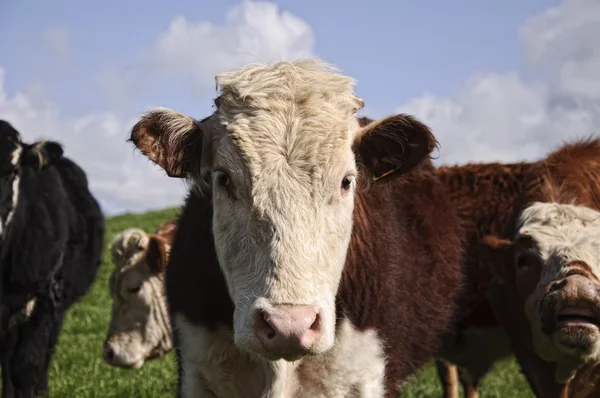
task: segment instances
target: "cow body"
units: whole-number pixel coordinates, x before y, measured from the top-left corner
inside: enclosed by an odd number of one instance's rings
[[[8,122],[0,121],[2,164],[2,205],[0,209],[0,223],[2,227],[0,258],[0,351],[3,397],[30,397],[46,390],[48,368],[60,330],[65,313],[72,304],[86,293],[94,280],[99,266],[104,234],[104,217],[97,202],[88,189],[86,174],[75,163],[63,156],[61,146],[53,142],[39,142],[29,145],[22,142],[19,134]]]
[[[176,222],[170,221],[158,227],[155,234],[149,234],[138,228],[130,228],[116,235],[111,244],[111,254],[115,267],[109,279],[109,289],[113,302],[110,322],[104,347],[103,356],[107,364],[128,368],[140,368],[146,359],[161,357],[172,349],[172,335],[164,288],[164,276],[169,253],[176,231]]]
[[[479,381],[488,371],[496,361],[513,353],[517,334],[510,339],[506,332],[511,329],[511,325],[499,320],[495,313],[514,310],[499,298],[490,303],[489,295],[494,284],[491,261],[482,255],[480,248],[482,238],[488,234],[503,238],[512,238],[516,232],[516,228],[521,212],[534,201],[553,201],[553,197],[545,195],[547,183],[557,184],[570,197],[596,208],[599,204],[592,188],[596,183],[595,165],[600,156],[600,140],[590,140],[566,144],[540,161],[508,164],[472,164],[461,166],[445,166],[438,169],[466,232],[466,286],[459,300],[456,332],[445,337],[437,366],[444,388],[446,397],[458,397],[457,369],[445,360],[459,366],[460,379],[468,397],[477,397],[477,386]],[[520,361],[527,376],[526,366]]]
[[[425,160],[436,144],[428,128],[408,115],[394,115],[360,130],[354,114],[363,104],[351,91],[352,81],[312,61],[272,66],[254,65],[220,75],[221,91],[214,114],[199,122],[169,109],[155,109],[144,116],[132,129],[131,142],[172,177],[188,177],[194,188],[180,217],[166,277],[167,296],[173,321],[180,360],[180,389],[182,396],[350,396],[395,396],[397,386],[432,357],[451,319],[461,279],[461,228],[430,160]]]
[[[297,363],[280,361],[284,373],[291,374],[293,396],[349,396],[353,389],[369,396],[393,396],[398,385],[428,361],[439,345],[439,336],[449,323],[454,304],[452,300],[459,285],[460,270],[457,265],[460,234],[452,209],[438,199],[444,196],[443,187],[432,172],[432,166],[427,164],[410,176],[410,180],[360,195],[355,212],[355,225],[337,299],[338,327],[335,348],[324,357],[305,357]],[[233,306],[220,270],[211,238],[212,209],[208,199],[191,194],[188,198],[179,222],[179,232],[172,249],[166,280],[169,305],[178,339],[184,396],[192,396],[192,391],[198,391],[195,378],[205,378],[207,387],[218,396],[259,396],[262,391],[269,388],[270,372],[266,363],[255,360],[235,347],[232,337]],[[256,389],[253,395],[248,394],[247,380],[254,380]],[[319,369],[329,369],[326,374]]]

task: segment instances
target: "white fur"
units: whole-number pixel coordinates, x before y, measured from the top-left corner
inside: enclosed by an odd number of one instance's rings
[[[538,354],[547,360],[556,361],[565,360],[567,349],[558,349],[551,337],[541,332],[538,308],[547,288],[551,282],[564,278],[574,268],[568,265],[575,261],[581,261],[588,264],[594,276],[600,279],[600,212],[585,207],[568,204],[546,203],[534,203],[522,212],[519,221],[517,237],[524,235],[530,236],[537,246],[532,250],[543,260],[543,266],[539,282],[535,290],[527,299],[525,311],[532,326],[533,340]],[[596,344],[596,348],[588,360],[600,360],[600,339]]]
[[[12,184],[12,208],[7,215],[6,219],[3,223],[0,219],[0,235],[3,235],[5,231],[9,226],[12,220],[15,211],[18,204],[19,192],[20,176],[18,172],[14,178]],[[20,143],[16,143],[17,146],[11,155],[11,163],[14,167],[18,169],[18,164],[20,160],[22,149]]]
[[[26,302],[25,306],[21,310],[10,317],[9,322],[9,328],[13,327],[29,320],[36,306],[37,298],[35,297]]]
[[[288,362],[281,360],[269,363],[257,357],[246,354],[234,345],[232,333],[224,329],[212,332],[201,326],[192,325],[182,314],[174,314],[175,326],[180,336],[183,374],[182,379],[183,398],[212,397],[251,398],[258,397],[281,398],[359,397],[370,398],[383,397],[385,365],[381,342],[373,330],[362,332],[355,330],[346,319],[341,323],[334,347],[324,355],[309,356],[295,362]]]
[[[235,306],[234,327],[236,345],[251,351],[268,356],[253,333],[253,313],[280,304],[314,305],[320,311],[322,336],[311,349],[316,353],[324,353],[333,346],[335,325],[335,298],[352,229],[355,184],[351,184],[351,192],[341,192],[341,182],[347,176],[352,182],[357,172],[352,145],[359,127],[354,115],[364,102],[353,93],[354,79],[337,73],[331,65],[314,59],[290,63],[282,62],[272,65],[251,65],[216,76],[221,95],[216,99],[217,111],[200,126],[204,134],[202,159],[188,177],[194,187],[199,188],[206,184],[205,176],[212,174],[214,213],[213,225],[217,255]],[[152,127],[168,135],[168,154],[179,155],[187,135],[196,133],[192,119],[173,110],[158,107],[142,118]],[[223,172],[229,175],[235,200],[217,184]]]
[[[163,355],[172,348],[172,337],[166,300],[163,274],[158,275],[152,272],[146,260],[146,251],[149,241],[149,237],[143,230],[136,228],[130,228],[117,235],[111,243],[110,247],[115,269],[111,275],[110,282],[111,295],[113,300],[111,318],[107,334],[107,342],[114,351],[116,362],[126,366],[139,368],[147,358],[157,355]],[[127,289],[141,285],[140,291],[134,294]]]
[[[351,146],[359,125],[353,115],[363,104],[352,92],[354,80],[332,72],[328,65],[315,61],[300,61],[296,63],[279,63],[274,66],[253,65],[217,76],[221,91],[216,112],[202,127],[209,138],[211,164],[205,165],[205,171],[224,170],[230,176],[236,200],[232,200],[224,190],[218,186],[219,173],[213,173],[214,231],[217,254],[235,307],[234,320],[235,341],[241,347],[261,354],[262,349],[253,332],[253,312],[279,304],[310,304],[320,308],[322,337],[313,348],[314,352],[325,352],[333,345],[335,324],[334,302],[352,230],[353,193],[341,195],[340,184],[345,175],[355,176],[356,166]]]

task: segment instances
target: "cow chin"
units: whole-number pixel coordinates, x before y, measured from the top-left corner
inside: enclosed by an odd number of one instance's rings
[[[304,357],[324,354],[333,347],[335,336],[335,316],[334,297],[330,300],[319,300],[310,304],[274,304],[269,300],[262,297],[256,299],[252,302],[248,300],[235,300],[234,323],[234,341],[236,346],[251,355],[270,361],[284,360],[291,362],[296,361]]]

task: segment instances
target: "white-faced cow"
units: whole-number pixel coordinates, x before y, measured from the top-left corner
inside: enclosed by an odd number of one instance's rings
[[[98,203],[89,191],[86,174],[79,166],[64,156],[62,145],[51,141],[42,141],[29,144],[22,142],[20,134],[6,121],[0,120],[0,362],[2,370],[2,397],[32,397],[45,391],[48,384],[48,368],[66,311],[72,304],[86,293],[94,280],[100,263],[104,232],[104,218]]]
[[[172,177],[187,177],[196,189],[186,200],[166,275],[167,296],[176,331],[181,377],[180,393],[186,397],[290,397],[395,396],[399,385],[432,358],[451,319],[461,281],[461,228],[428,156],[437,141],[426,126],[408,115],[389,116],[361,130],[354,113],[364,105],[353,92],[354,81],[315,59],[267,66],[253,65],[218,75],[220,94],[215,101],[216,111],[201,122],[166,108],[151,110],[132,128],[131,142]],[[372,184],[369,190],[357,189],[357,184]]]
[[[486,235],[484,240],[487,255],[493,265],[494,276],[497,282],[492,286],[492,302],[495,310],[515,342],[516,352],[524,371],[538,396],[583,398],[600,396],[600,265],[600,212],[587,207],[568,204],[536,202],[524,210],[520,216],[516,234],[508,240]]]
[[[103,351],[103,357],[108,364],[127,368],[140,368],[146,360],[162,356],[172,349],[172,335],[164,288],[164,276],[170,249],[176,230],[175,222],[169,221],[158,228],[155,234],[149,234],[138,228],[130,228],[116,235],[109,247],[115,267],[109,278],[109,289],[113,301],[111,318]]]

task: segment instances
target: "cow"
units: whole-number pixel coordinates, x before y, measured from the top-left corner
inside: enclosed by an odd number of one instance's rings
[[[149,234],[138,228],[129,228],[116,235],[110,245],[111,256],[115,267],[109,278],[109,290],[112,300],[112,311],[103,351],[103,358],[109,365],[137,369],[143,365],[146,359],[151,359],[163,356],[172,349],[172,338],[171,325],[164,290],[164,277],[170,249],[176,233],[176,222],[168,221],[157,228],[155,234]]]
[[[516,355],[536,395],[542,397],[561,397],[579,398],[600,396],[600,270],[598,260],[600,256],[600,211],[584,206],[552,202],[535,202],[524,209],[520,216],[515,235],[510,239],[502,239],[489,235],[483,238],[483,251],[491,263],[494,282],[491,287],[491,301],[498,317],[505,326],[514,343]]]
[[[401,383],[432,358],[451,320],[462,279],[462,229],[429,157],[438,143],[427,126],[407,114],[388,116],[361,130],[354,114],[364,103],[353,92],[354,81],[316,58],[270,65],[250,65],[217,75],[220,92],[214,102],[216,111],[200,122],[168,108],[152,108],[133,126],[129,139],[135,147],[173,178],[185,178],[192,185],[181,215],[166,274],[167,298],[172,317],[179,364],[179,395],[184,397],[335,396],[393,397]]]
[[[503,239],[512,238],[516,232],[519,216],[525,207],[535,201],[548,201],[552,198],[545,193],[549,183],[560,185],[570,198],[577,198],[596,209],[600,204],[595,186],[599,176],[598,161],[600,157],[600,139],[587,139],[564,144],[540,160],[530,162],[502,163],[475,163],[458,166],[440,166],[438,172],[461,219],[465,231],[466,253],[465,257],[466,281],[465,288],[459,297],[458,314],[453,332],[446,336],[436,364],[444,387],[444,397],[458,398],[458,381],[462,382],[466,397],[476,398],[479,382],[497,360],[513,354],[513,344],[506,332],[507,325],[503,325],[495,316],[489,296],[494,281],[491,262],[482,255],[481,241],[487,234]],[[497,304],[502,306],[502,301],[498,299]]]
[[[77,164],[65,156],[62,144],[52,141],[23,142],[20,134],[7,120],[0,120],[0,363],[2,370],[2,397],[32,397],[48,390],[48,369],[66,312],[70,306],[86,294],[95,279],[101,260],[105,226],[104,216],[98,203],[89,189],[86,174]]]

